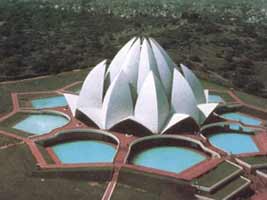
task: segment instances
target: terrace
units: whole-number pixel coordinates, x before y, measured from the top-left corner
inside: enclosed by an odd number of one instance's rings
[[[84,192],[84,179],[90,182],[88,188],[96,191],[97,194],[86,191],[87,197],[98,199],[122,199],[127,195],[134,195],[128,199],[140,198],[155,199],[185,197],[192,199],[194,194],[199,198],[207,197],[213,199],[227,199],[247,191],[248,185],[254,185],[246,178],[239,175],[244,171],[233,159],[229,162],[230,158],[238,158],[250,164],[265,164],[264,157],[257,157],[258,153],[264,154],[267,146],[267,136],[263,127],[253,126],[260,129],[249,129],[260,152],[244,152],[238,155],[228,155],[215,147],[209,142],[204,129],[198,134],[191,132],[178,132],[180,134],[152,136],[142,138],[121,132],[108,131],[108,135],[117,139],[115,143],[104,137],[99,137],[102,133],[93,127],[88,128],[86,124],[71,115],[71,110],[65,106],[60,104],[35,109],[32,103],[35,99],[49,101],[54,97],[67,91],[77,92],[81,86],[81,82],[77,80],[85,77],[85,71],[75,71],[54,76],[31,80],[26,80],[19,83],[5,83],[0,85],[0,90],[6,94],[11,94],[12,102],[5,98],[5,107],[0,108],[3,114],[0,119],[0,138],[1,146],[0,156],[7,158],[10,153],[14,155],[9,163],[16,159],[19,165],[30,160],[25,170],[32,175],[31,180],[35,181],[48,178],[58,183],[62,182],[61,178],[74,179],[80,184],[81,191]],[[136,165],[133,158],[144,151],[155,147],[151,144],[160,144],[164,147],[172,142],[172,147],[189,150],[193,153],[205,157],[192,165],[175,171],[166,169],[163,160],[159,160],[164,167]],[[31,129],[14,129],[15,126],[32,115],[44,115],[49,113],[64,116],[69,122],[62,127],[57,126],[39,135],[37,131],[31,132],[33,125],[27,126]],[[94,158],[90,159],[89,153],[75,145],[70,148],[57,150],[57,146],[79,141],[101,142],[101,144],[108,144],[116,149],[108,159],[98,160]],[[223,97],[226,104],[236,104],[246,108],[248,104],[240,101],[238,96],[232,90],[204,81],[215,93]],[[264,110],[258,108],[256,113],[245,113],[264,121],[266,114]],[[224,126],[206,128],[207,134],[211,131],[224,130],[228,128]],[[102,153],[102,147],[94,146],[90,152]],[[60,198],[74,191],[70,189],[59,195]],[[71,181],[63,182],[65,187],[73,187]],[[73,161],[80,152],[83,160]],[[162,154],[162,149],[153,156],[149,155],[150,159]],[[149,139],[157,139],[159,136],[161,142],[149,142]],[[61,155],[69,157],[73,157],[71,161],[66,161]],[[216,116],[212,116],[219,123],[225,123]],[[49,185],[43,184],[43,190],[50,189]],[[90,128],[90,134],[78,134],[75,132],[88,132]],[[11,197],[9,191],[5,189],[7,198]],[[25,189],[30,188],[32,184],[25,184]],[[177,161],[181,155],[177,156],[171,153],[171,157],[177,157]],[[40,191],[44,199],[49,197]],[[34,118],[40,123],[45,120]],[[178,193],[176,188],[180,188],[183,192]],[[99,159],[105,155],[96,154]],[[64,79],[64,83],[56,81]],[[14,165],[12,169],[19,171]],[[169,190],[167,195],[162,194]],[[16,181],[22,179],[15,177]],[[27,193],[25,200],[29,197]],[[259,142],[259,135],[262,141]],[[11,176],[8,171],[7,176]],[[147,139],[148,143],[144,143]]]

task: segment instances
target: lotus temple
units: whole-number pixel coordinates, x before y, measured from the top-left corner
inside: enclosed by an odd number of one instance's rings
[[[167,186],[174,189],[177,199],[201,199],[206,200],[251,199],[258,200],[267,198],[267,111],[259,107],[247,103],[241,100],[234,89],[214,89],[204,87],[201,81],[194,73],[190,67],[183,64],[176,64],[158,42],[151,38],[143,38],[135,37],[125,44],[118,52],[111,61],[103,60],[88,72],[85,79],[68,84],[55,90],[18,92],[11,92],[13,110],[5,115],[0,115],[0,136],[14,139],[18,143],[2,145],[0,149],[10,148],[21,143],[26,144],[35,161],[35,169],[31,172],[36,176],[82,176],[89,180],[103,181],[107,184],[101,200],[117,200],[117,189],[121,184],[155,193],[159,192],[159,188]]]

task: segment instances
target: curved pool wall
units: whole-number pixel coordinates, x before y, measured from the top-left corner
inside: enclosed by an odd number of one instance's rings
[[[220,156],[217,153],[203,146],[202,142],[196,141],[195,143],[194,139],[188,138],[181,136],[165,135],[160,136],[150,136],[143,138],[138,139],[131,144],[127,158],[127,163],[134,164],[161,170],[178,173],[204,160],[209,156],[218,157]],[[173,157],[177,157],[177,159],[173,159]],[[168,161],[164,159],[164,158],[168,158]]]
[[[254,118],[244,114],[238,112],[234,113],[236,112],[229,112],[231,113],[226,113],[221,115],[221,117],[228,120],[232,120],[239,121],[244,124],[247,125],[253,126],[257,126],[261,125],[262,121],[260,119]]]
[[[211,132],[216,133],[216,132],[233,131],[240,131],[246,133],[253,133],[258,130],[257,128],[253,128],[245,126],[239,123],[225,122],[214,122],[216,123],[212,123],[202,126],[201,129],[201,133],[204,135],[206,135],[210,133]],[[261,130],[260,128],[259,130]]]
[[[42,140],[37,142],[45,147],[51,147],[54,151],[54,152],[62,163],[72,163],[70,164],[79,163],[90,163],[109,162],[113,162],[119,146],[119,142],[118,138],[111,134],[107,132],[99,130],[89,129],[74,129],[72,130],[62,131],[47,139]]]
[[[31,102],[33,108],[39,109],[50,108],[66,106],[67,104],[67,102],[64,96],[51,96],[53,97],[49,97],[33,99]]]
[[[259,150],[253,139],[251,134],[240,133],[236,132],[220,132],[218,133],[214,133],[208,136],[208,139],[212,145],[228,153],[229,154],[237,154],[248,153],[259,152]]]
[[[62,127],[69,123],[70,119],[68,116],[62,113],[53,111],[44,111],[42,112],[28,112],[29,116],[28,116],[24,119],[16,123],[12,128],[36,135],[40,135],[48,133],[57,128]]]

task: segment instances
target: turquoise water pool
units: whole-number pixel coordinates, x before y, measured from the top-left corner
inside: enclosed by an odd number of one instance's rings
[[[204,160],[205,160],[205,156],[204,156],[197,152],[186,148],[178,147],[169,147],[165,146],[163,147],[156,147],[142,151],[142,152],[135,156],[132,162],[134,164],[143,166],[153,168],[170,172],[178,173]]]
[[[115,147],[107,143],[101,142],[102,141],[91,140],[87,140],[85,141],[77,141],[69,142],[58,144],[52,147],[53,150],[59,159],[62,163],[91,163],[108,162],[112,162],[114,157],[116,153],[116,151]]]
[[[47,114],[31,114],[26,118],[15,125],[13,128],[27,132],[39,135],[47,133],[53,130],[53,129],[61,127],[65,125],[70,121],[64,117],[59,115]]]
[[[259,150],[253,140],[251,136],[249,135],[238,133],[220,133],[216,134],[209,136],[209,141],[215,146],[229,153],[236,154],[245,153],[258,152]]]
[[[257,126],[261,124],[261,120],[251,117],[248,116],[240,113],[225,113],[227,114],[223,114],[222,117],[227,118],[225,119],[235,120],[239,121],[247,125],[250,125]]]
[[[55,96],[53,97],[49,97],[45,98],[35,99],[31,101],[33,107],[37,109],[50,108],[64,106],[68,105],[67,104],[66,100],[64,96]]]
[[[224,101],[222,97],[218,95],[210,94],[209,94],[208,98],[208,102],[211,103],[223,103]]]
[[[230,125],[229,123],[229,128],[233,130],[238,130],[236,131],[241,130],[242,130],[246,132],[252,132],[253,130],[251,128],[247,127],[243,127],[238,124],[232,123]]]

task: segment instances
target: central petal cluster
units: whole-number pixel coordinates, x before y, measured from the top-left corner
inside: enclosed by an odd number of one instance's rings
[[[143,126],[154,134],[160,134],[177,125],[184,120],[190,118],[194,120],[198,126],[202,124],[218,105],[213,103],[208,103],[208,91],[203,89],[199,81],[190,69],[183,65],[177,66],[159,44],[153,38],[133,38],[120,50],[108,66],[106,60],[102,61],[89,73],[84,82],[79,95],[69,94],[64,94],[74,117],[77,113],[77,109],[81,112],[96,124],[100,129],[110,129],[116,125],[125,121],[131,120]]]

